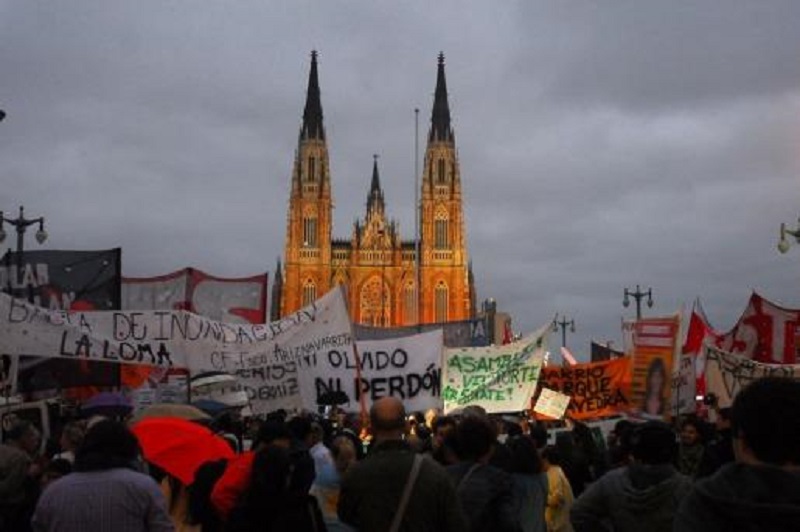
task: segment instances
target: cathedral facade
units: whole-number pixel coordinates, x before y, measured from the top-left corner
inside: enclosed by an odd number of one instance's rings
[[[401,238],[398,224],[388,218],[376,156],[374,161],[364,217],[355,222],[348,239],[333,238],[332,216],[333,202],[332,180],[321,101],[316,52],[312,52],[306,99],[291,180],[284,258],[278,262],[272,294],[272,318],[277,319],[301,308],[340,284],[345,286],[352,321],[382,328],[462,320],[473,317],[475,310],[475,288],[467,252],[460,172],[447,94],[443,54],[439,55],[435,93],[420,185],[419,234],[405,240]]]

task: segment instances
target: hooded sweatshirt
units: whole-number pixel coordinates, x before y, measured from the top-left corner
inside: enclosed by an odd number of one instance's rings
[[[575,532],[606,531],[612,529],[617,532],[636,531],[659,532],[670,532],[673,528],[673,519],[681,500],[691,489],[691,479],[677,472],[673,466],[668,464],[656,465],[633,464],[627,467],[611,471],[592,484],[587,489],[574,503],[570,515]]]
[[[682,532],[705,531],[744,532],[763,531],[776,532],[800,530],[800,473],[766,465],[757,466],[735,463],[724,466],[713,476],[699,482],[681,504],[676,518],[674,530]]]

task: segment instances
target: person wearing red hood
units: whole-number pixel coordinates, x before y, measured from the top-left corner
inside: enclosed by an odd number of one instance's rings
[[[679,507],[673,530],[682,532],[753,531],[786,532],[800,530],[800,382],[783,378],[763,378],[753,382],[735,397],[731,413],[731,424],[736,462],[724,466],[714,475],[697,483]]]

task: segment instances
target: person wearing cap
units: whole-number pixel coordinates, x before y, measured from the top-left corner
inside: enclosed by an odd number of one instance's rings
[[[675,513],[681,500],[691,488],[691,479],[677,471],[673,465],[677,448],[674,432],[669,425],[660,421],[649,421],[635,428],[631,440],[631,452],[633,460],[630,465],[609,472],[588,487],[576,500],[571,511],[571,521],[576,532],[607,530],[606,522],[617,532],[645,530],[649,532],[667,532],[672,530]]]
[[[679,507],[673,530],[683,532],[752,531],[787,532],[800,530],[800,414],[800,381],[771,377],[754,381],[735,396],[731,413],[733,446],[736,462],[725,465],[711,477],[698,481]]]

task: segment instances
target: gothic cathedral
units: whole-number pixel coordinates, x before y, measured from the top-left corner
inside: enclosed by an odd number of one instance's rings
[[[374,163],[364,218],[354,223],[350,239],[332,239],[332,185],[318,76],[317,53],[312,52],[306,100],[292,175],[288,213],[284,263],[278,262],[273,288],[272,320],[297,311],[339,284],[345,285],[352,320],[363,325],[391,327],[464,320],[472,317],[475,310],[475,288],[467,252],[460,172],[447,95],[443,54],[439,54],[436,86],[420,190],[420,233],[416,239],[402,240],[397,222],[388,219],[376,156]]]

